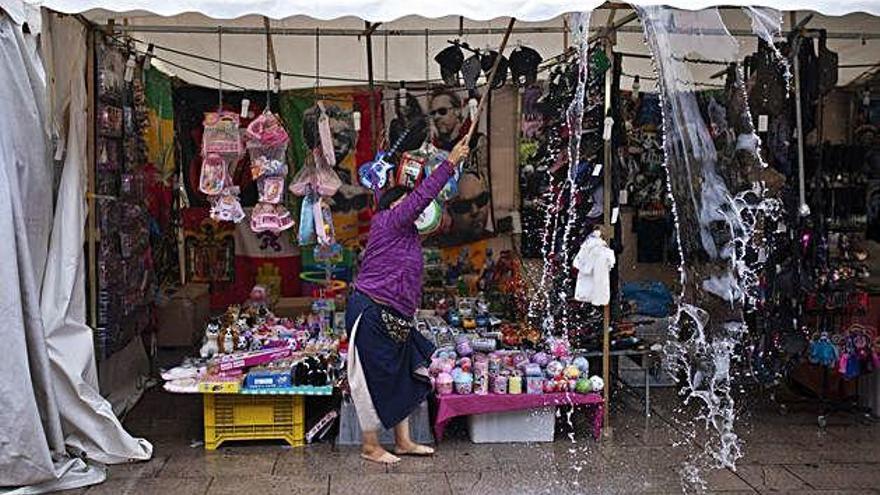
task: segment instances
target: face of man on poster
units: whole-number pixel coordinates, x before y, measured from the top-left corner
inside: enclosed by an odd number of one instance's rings
[[[451,150],[462,131],[462,127],[464,123],[463,111],[460,100],[451,94],[444,93],[440,93],[431,98],[430,108],[429,112],[435,127],[437,140],[439,144],[439,147],[447,151]]]

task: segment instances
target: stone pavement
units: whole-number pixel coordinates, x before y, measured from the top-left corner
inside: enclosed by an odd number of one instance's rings
[[[613,438],[600,444],[580,432],[573,443],[565,432],[557,432],[557,441],[549,444],[521,444],[477,445],[469,443],[464,427],[453,428],[432,459],[407,458],[390,469],[360,460],[357,448],[336,448],[324,443],[294,450],[275,443],[228,444],[215,452],[205,452],[201,445],[201,399],[197,396],[179,396],[156,390],[149,392],[124,421],[132,433],[148,438],[155,446],[154,458],[150,462],[111,467],[105,484],[64,493],[96,495],[107,494],[228,494],[232,495],[313,494],[472,494],[476,495],[548,493],[552,494],[683,493],[679,471],[692,446],[670,421],[677,400],[671,390],[659,391],[652,400],[656,413],[647,419],[636,402],[613,409]],[[824,431],[817,426],[816,405],[805,402],[782,415],[773,407],[757,404],[741,424],[745,455],[735,473],[724,469],[706,474],[709,492],[737,494],[754,493],[841,494],[880,493],[880,425],[846,414],[831,416]]]

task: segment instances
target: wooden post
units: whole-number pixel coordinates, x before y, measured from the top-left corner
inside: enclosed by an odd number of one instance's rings
[[[86,67],[87,105],[87,190],[87,206],[88,210],[87,235],[88,268],[89,284],[89,318],[93,330],[98,323],[97,312],[97,258],[96,253],[97,231],[97,211],[95,198],[96,184],[96,122],[95,101],[96,97],[95,82],[95,54],[96,30],[89,28],[87,36],[87,62]]]
[[[610,303],[604,307],[603,324],[603,369],[605,412],[603,430],[605,438],[611,438],[613,434],[610,419],[610,369],[611,365],[610,352],[610,340],[611,310]],[[612,204],[611,197],[613,193],[612,186],[613,140],[604,141],[603,180],[603,198],[604,204],[603,223],[610,242],[614,237],[614,230],[612,224]],[[605,96],[604,107],[606,117],[610,116],[612,109],[612,84],[614,80],[614,58],[612,37],[614,33],[610,24],[604,42],[604,47],[610,66],[605,75]],[[612,11],[611,20],[615,17]]]

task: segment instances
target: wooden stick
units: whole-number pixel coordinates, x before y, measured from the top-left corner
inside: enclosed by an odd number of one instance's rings
[[[496,73],[514,25],[516,20],[515,18],[511,18],[498,52],[489,75],[486,90],[480,99],[476,114],[472,120],[470,128],[464,140],[465,143],[469,143],[476,129],[483,110],[490,94],[492,90],[492,84],[494,81]]]
[[[271,34],[270,20],[267,16],[263,16],[264,24],[266,31],[267,45],[267,49],[269,53],[270,63],[271,69],[273,76],[278,73],[277,66],[276,57],[274,49],[274,46]]]

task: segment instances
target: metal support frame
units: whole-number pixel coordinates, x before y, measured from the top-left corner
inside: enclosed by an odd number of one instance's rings
[[[124,33],[217,34],[218,26],[209,26],[121,25],[108,22],[105,26],[109,32]],[[472,28],[452,29],[445,28],[441,29],[428,29],[431,37],[459,37],[471,35],[502,35],[507,30],[503,28]],[[566,38],[568,27],[564,25],[557,27],[517,27],[511,33],[512,35],[525,34],[559,34]],[[321,28],[321,34],[325,37],[365,37],[372,32],[358,29],[332,28]],[[880,32],[866,33],[829,32],[826,39],[865,40],[873,40],[880,39]],[[421,37],[425,35],[425,29],[395,29],[386,27],[375,31],[385,36],[394,37]],[[314,28],[293,28],[273,27],[270,34],[278,36],[314,36]],[[223,35],[265,35],[265,30],[261,27],[223,27]],[[727,31],[711,31],[701,30],[699,34],[709,35],[714,34],[728,36],[754,38],[754,31],[742,29],[734,29]],[[640,26],[621,26],[614,29],[619,33],[640,34],[644,31]],[[592,33],[601,33],[606,31],[605,27],[590,28]],[[792,32],[781,32],[783,36]],[[684,29],[681,34],[687,34]]]
[[[89,322],[91,327],[95,328],[98,322],[97,313],[97,257],[96,248],[97,236],[96,179],[96,125],[96,82],[95,53],[96,31],[89,29],[87,33],[87,54],[86,77],[87,99],[87,146],[87,206],[88,210],[87,225],[87,245],[89,288]]]
[[[798,58],[801,40],[796,38],[793,52],[794,56],[793,71],[793,79],[795,95],[796,125],[797,141],[798,175],[799,200],[798,209],[799,213],[803,214],[807,205],[806,203],[804,146],[803,125],[803,117],[801,101],[801,87],[800,72]],[[793,26],[797,25],[797,16],[796,12],[791,12],[791,23]]]

